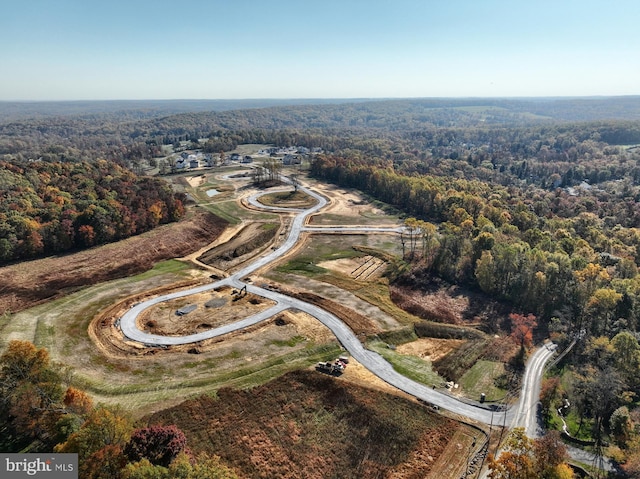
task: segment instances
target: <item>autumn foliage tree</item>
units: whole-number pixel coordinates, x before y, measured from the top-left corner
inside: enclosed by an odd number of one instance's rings
[[[549,420],[553,415],[554,409],[558,406],[562,393],[562,387],[559,378],[555,377],[547,378],[542,380],[540,395],[540,401],[543,415],[546,420]]]
[[[533,440],[527,437],[523,428],[515,428],[508,437],[504,449],[497,458],[491,453],[488,458],[490,472],[488,476],[492,479],[570,479],[574,476],[571,468],[566,464],[567,452],[557,432],[552,432],[538,439]]]
[[[148,427],[135,430],[132,434],[130,439],[124,448],[124,452],[131,462],[136,462],[145,458],[149,460],[152,464],[166,467],[181,453],[186,451],[187,439],[183,432],[175,425],[164,426],[160,425],[154,425]]]
[[[161,179],[137,176],[130,171],[113,162],[102,160],[72,163],[28,162],[6,162],[0,160],[0,254],[0,264],[11,261],[29,259],[112,242],[145,232],[159,225],[178,220],[184,215],[183,195],[174,193],[168,184]]]
[[[511,321],[511,336],[516,343],[522,348],[531,346],[533,337],[533,330],[537,325],[536,316],[532,314],[524,315],[516,313],[511,313],[509,317]]]
[[[70,435],[66,441],[56,447],[56,452],[67,453],[77,453],[81,462],[88,458],[93,454],[108,446],[115,446],[123,448],[127,442],[133,430],[133,424],[131,419],[124,413],[116,409],[111,409],[103,406],[99,406],[91,411],[82,425],[77,431]]]
[[[0,418],[4,439],[9,443],[4,445],[11,450],[23,441],[27,441],[37,438],[46,441],[51,437],[52,425],[62,412],[61,403],[64,391],[59,373],[51,366],[48,351],[43,348],[38,348],[28,341],[11,340],[0,358]]]
[[[78,453],[81,477],[89,479],[106,479],[110,477],[118,477],[116,472],[120,470],[127,462],[123,449],[129,438],[133,429],[133,422],[126,414],[117,409],[111,409],[103,406],[99,406],[90,410],[80,428],[71,434],[66,441],[57,445],[54,450],[61,453]],[[80,404],[85,403],[81,399]]]
[[[64,395],[63,401],[64,413],[60,415],[55,425],[56,437],[56,443],[60,443],[66,441],[69,436],[79,430],[82,425],[93,410],[94,406],[92,400],[85,392],[71,386],[69,386]]]
[[[116,444],[106,446],[91,454],[80,464],[80,469],[83,479],[112,479],[121,477],[121,471],[127,464],[127,458],[123,453],[121,445]]]
[[[196,459],[190,458],[186,453],[180,453],[176,459],[167,467],[152,464],[148,459],[143,459],[137,462],[127,464],[121,471],[121,479],[238,479],[237,474],[231,469],[223,465],[220,461],[218,457],[210,457],[205,454],[200,454]]]

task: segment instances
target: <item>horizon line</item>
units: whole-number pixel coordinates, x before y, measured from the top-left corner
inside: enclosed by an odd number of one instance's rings
[[[34,103],[93,102],[175,102],[179,101],[186,102],[211,101],[234,101],[238,102],[245,101],[331,101],[335,100],[346,101],[368,101],[403,100],[489,100],[508,99],[512,100],[525,99],[595,99],[628,98],[640,97],[640,94],[605,94],[583,95],[553,95],[481,96],[436,96],[376,97],[262,97],[228,98],[123,98],[101,99],[0,99],[0,103]]]

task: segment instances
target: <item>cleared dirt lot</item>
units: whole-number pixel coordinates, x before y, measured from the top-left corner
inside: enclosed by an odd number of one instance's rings
[[[464,344],[466,343],[466,340],[427,338],[422,338],[412,342],[400,345],[397,348],[397,352],[404,354],[413,355],[429,361],[435,361],[455,351]]]
[[[378,258],[369,255],[365,255],[357,258],[345,258],[334,260],[326,261],[318,263],[318,266],[339,272],[345,275],[358,280],[374,280],[381,277],[385,270],[385,262]]]
[[[183,336],[201,332],[234,322],[262,311],[276,303],[252,294],[243,294],[227,287],[214,291],[202,293],[157,304],[146,310],[138,316],[138,325],[141,330],[154,334],[166,336]]]

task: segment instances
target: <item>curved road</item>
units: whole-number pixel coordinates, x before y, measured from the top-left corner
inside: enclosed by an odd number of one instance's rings
[[[403,228],[343,227],[305,227],[304,223],[309,216],[317,212],[327,204],[327,199],[315,192],[300,185],[300,189],[317,200],[317,205],[305,210],[296,210],[281,208],[267,208],[256,200],[264,192],[248,197],[249,203],[255,207],[278,211],[294,212],[298,213],[292,222],[290,232],[286,240],[281,246],[225,279],[187,290],[156,297],[134,306],[120,318],[120,327],[126,338],[152,346],[186,344],[222,335],[255,324],[289,308],[296,308],[313,316],[329,328],[352,357],[377,376],[391,385],[422,400],[450,411],[487,424],[509,424],[513,427],[525,427],[528,433],[537,431],[536,409],[539,393],[540,381],[545,363],[553,355],[554,347],[542,347],[530,358],[523,382],[521,398],[518,405],[504,411],[494,410],[474,404],[469,404],[409,379],[398,373],[377,353],[366,349],[350,329],[336,316],[316,306],[242,281],[241,279],[284,255],[295,245],[302,231],[317,232],[363,232],[370,231],[400,233]],[[237,322],[196,334],[180,337],[171,337],[150,334],[137,329],[136,318],[142,311],[158,303],[218,288],[225,284],[239,289],[246,286],[248,292],[268,298],[276,302],[271,308]]]

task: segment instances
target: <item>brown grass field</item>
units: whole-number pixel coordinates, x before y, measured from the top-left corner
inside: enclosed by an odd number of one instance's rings
[[[263,385],[244,391],[225,389],[218,391],[217,398],[203,396],[144,418],[150,424],[175,424],[184,431],[195,452],[203,451],[220,456],[224,462],[235,469],[240,477],[261,479],[368,478],[447,478],[442,473],[450,467],[457,471],[465,461],[470,442],[480,434],[477,430],[447,418],[418,403],[399,396],[363,387],[313,371],[296,371]],[[443,455],[447,456],[447,461],[437,461]]]

